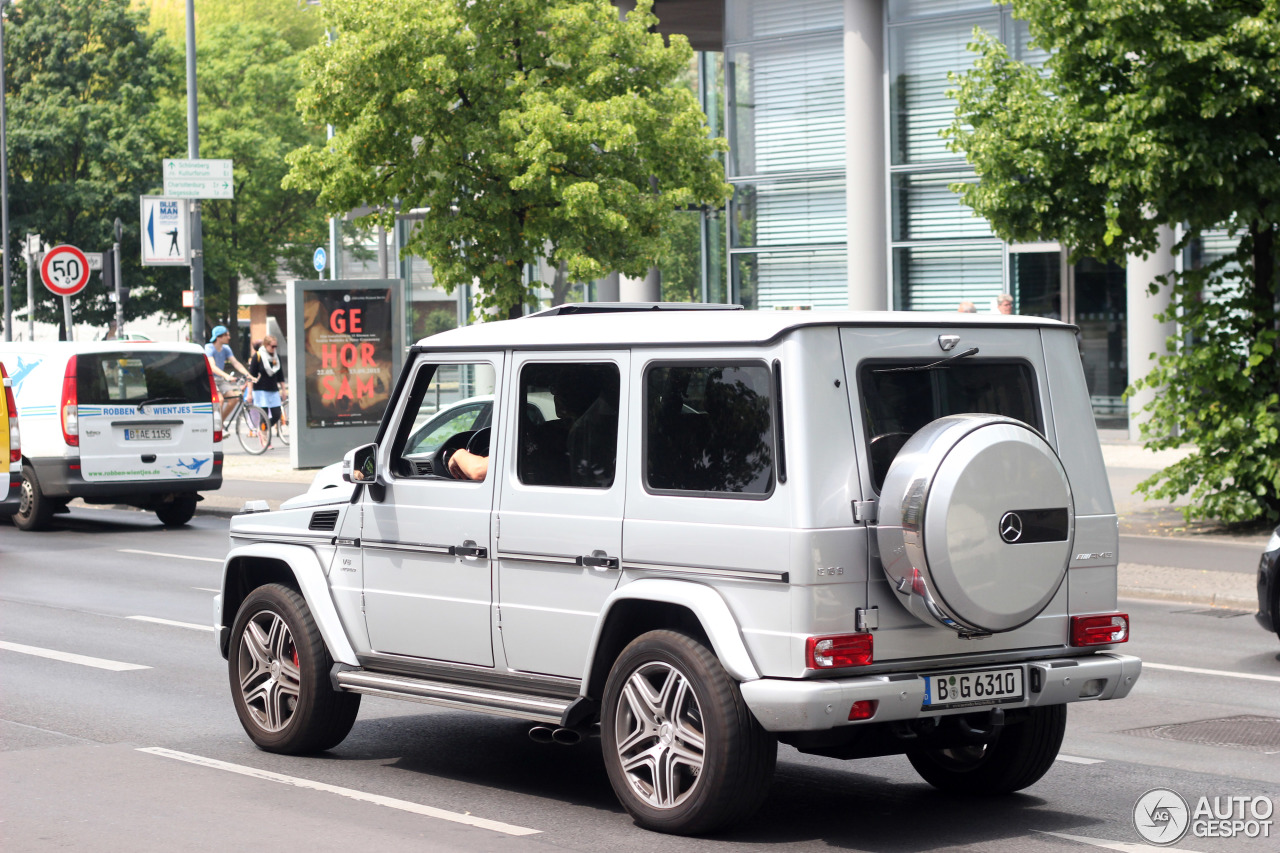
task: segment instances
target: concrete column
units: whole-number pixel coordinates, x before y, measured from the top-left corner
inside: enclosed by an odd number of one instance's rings
[[[884,2],[880,0],[844,0],[844,58],[849,299],[849,308],[856,310],[884,310],[890,307],[890,267],[888,255],[885,137],[888,119],[885,106]]]
[[[611,272],[603,278],[598,280],[596,291],[596,301],[605,302],[616,302],[620,301],[620,274],[616,272]]]
[[[626,302],[657,302],[661,300],[661,273],[657,267],[651,267],[643,280],[620,275],[619,282],[619,301]]]
[[[1156,321],[1155,314],[1167,311],[1171,303],[1171,288],[1163,285],[1155,296],[1151,295],[1147,287],[1159,277],[1174,272],[1176,265],[1176,258],[1172,251],[1176,239],[1172,227],[1162,226],[1158,229],[1160,247],[1146,259],[1132,255],[1127,262],[1127,376],[1130,383],[1145,376],[1155,366],[1151,354],[1162,355],[1166,352],[1166,340],[1176,333],[1176,323]],[[1148,416],[1140,410],[1156,396],[1153,389],[1144,389],[1128,399],[1130,440],[1139,438],[1139,426]]]

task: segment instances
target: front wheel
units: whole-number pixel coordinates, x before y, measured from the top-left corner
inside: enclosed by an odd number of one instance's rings
[[[247,735],[263,750],[287,754],[305,754],[333,748],[345,738],[354,724],[360,704],[360,695],[336,691],[331,688],[328,675],[334,664],[305,602],[298,592],[277,583],[256,588],[242,603],[234,623],[228,657],[230,682],[235,708]]]
[[[1005,726],[994,742],[950,749],[926,750],[908,754],[909,761],[924,780],[940,790],[976,795],[1006,794],[1026,788],[1038,781],[1053,766],[1065,732],[1068,706],[1061,704],[1029,709],[1029,714],[1023,721]]]
[[[259,455],[265,452],[270,445],[269,417],[265,411],[253,405],[245,405],[236,416],[234,427],[237,438],[244,451],[252,455]]]
[[[757,808],[767,793],[776,761],[776,739],[762,728],[744,703],[739,688],[711,651],[691,637],[663,629],[643,634],[626,647],[616,661],[606,682],[601,729],[605,762],[610,782],[621,803],[640,827],[673,834],[706,833],[745,818]]]

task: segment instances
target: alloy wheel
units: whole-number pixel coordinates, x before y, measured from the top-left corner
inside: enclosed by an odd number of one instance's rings
[[[620,697],[615,729],[618,756],[627,781],[637,796],[652,807],[666,809],[675,807],[687,800],[696,788],[705,761],[705,738],[702,712],[689,679],[675,667],[663,662],[649,662],[636,669],[629,677]]]

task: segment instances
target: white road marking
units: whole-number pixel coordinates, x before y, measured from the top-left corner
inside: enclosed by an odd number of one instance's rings
[[[194,587],[195,590],[213,593],[218,593],[222,590],[210,588]]]
[[[1196,674],[1208,675],[1280,683],[1280,676],[1274,676],[1208,669],[1155,663],[1144,660],[1142,665],[1144,669],[1164,670]]]
[[[224,558],[212,558],[189,555],[178,554],[131,549],[118,549],[119,553],[139,554],[141,555],[190,560],[210,562],[221,564],[225,562]]]
[[[141,665],[121,662],[13,643],[0,641],[0,649],[71,663],[113,671],[124,671],[150,669],[152,667]]]
[[[128,616],[127,619],[177,627],[195,630],[212,632],[216,629],[212,625],[207,625],[170,620],[155,617],[141,616]]]
[[[1056,760],[1074,764],[1089,765],[1105,762],[1101,760],[1062,754],[1057,755]]]
[[[477,817],[472,815],[448,811],[416,803],[263,770],[163,748],[139,748],[142,752],[263,780],[276,782],[297,787],[331,793],[357,800],[434,818],[477,827],[514,836],[539,835],[541,831]]]
[[[1161,847],[1143,844],[1105,840],[1054,832],[1037,831],[1043,834],[1100,848],[1116,851],[1120,853],[1158,853],[1171,849],[1175,849],[1180,853],[1197,853],[1181,847],[1176,848]]]

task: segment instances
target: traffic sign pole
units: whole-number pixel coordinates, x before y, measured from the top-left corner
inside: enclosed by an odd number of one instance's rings
[[[191,260],[191,279],[194,298],[191,311],[192,341],[203,344],[205,332],[202,229],[201,218],[201,201],[196,199],[192,201]],[[186,0],[186,63],[188,118],[188,156],[192,159],[199,159],[199,148],[196,73],[196,50],[194,0]]]

